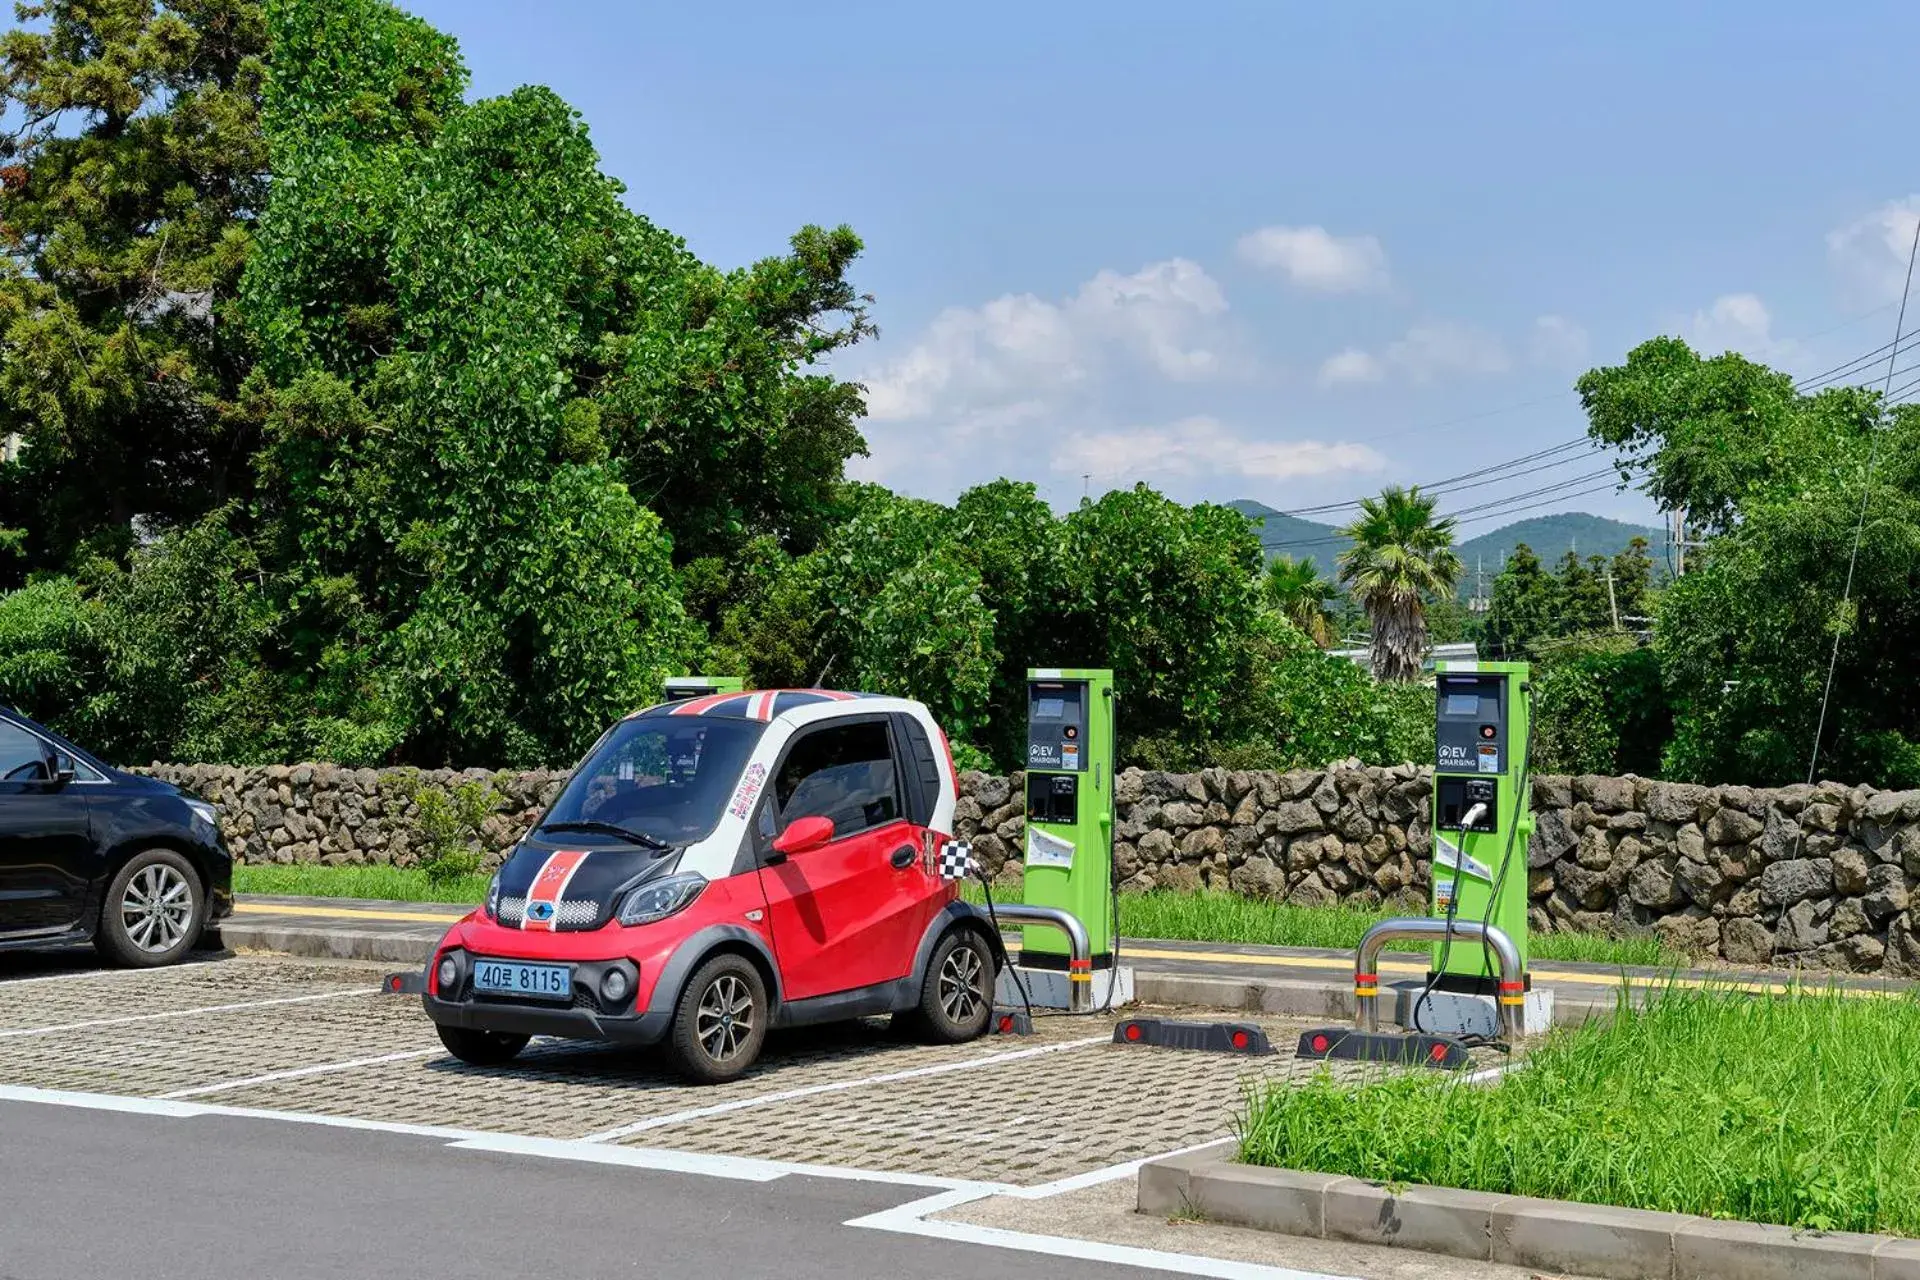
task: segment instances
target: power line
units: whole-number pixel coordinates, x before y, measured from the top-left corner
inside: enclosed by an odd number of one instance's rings
[[[1546,486],[1442,514],[1440,518],[1452,519],[1461,524],[1477,523],[1521,510],[1529,510],[1555,502],[1617,488],[1617,468],[1607,467]],[[1293,547],[1319,546],[1350,541],[1344,535],[1334,532],[1324,536],[1286,540],[1263,544],[1270,550]],[[1603,476],[1616,477],[1607,483],[1574,492],[1563,492]]]
[[[1585,453],[1599,452],[1584,435],[1526,455],[1457,475],[1413,486],[1428,495],[1446,491],[1449,487],[1465,488],[1481,486],[1457,483],[1508,471],[1517,467],[1585,446]],[[1368,497],[1281,511],[1282,515],[1301,516],[1357,508],[1364,501],[1372,500],[1373,494]],[[1576,453],[1571,457],[1517,474],[1530,474],[1576,460],[1580,455]],[[1500,476],[1499,478],[1517,478],[1517,476]]]
[[[1870,438],[1869,456],[1863,480],[1861,502],[1841,600],[1843,612],[1849,602],[1867,515],[1882,428],[1877,423]],[[1808,785],[1815,781],[1821,740],[1835,677],[1843,628],[1835,627],[1829,665],[1822,696],[1810,758]],[[1888,356],[1888,371],[1882,389],[1882,413],[1891,386],[1895,357],[1904,328],[1904,321],[1916,257],[1920,257],[1920,220],[1916,223],[1896,326],[1892,352]]]

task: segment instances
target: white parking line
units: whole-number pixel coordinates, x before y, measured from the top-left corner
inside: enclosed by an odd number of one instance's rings
[[[615,1128],[586,1135],[578,1141],[590,1143],[614,1142],[637,1133],[718,1115],[776,1104],[801,1098],[875,1085],[971,1070],[1099,1044],[1111,1043],[1111,1036],[1098,1036],[961,1061],[885,1073],[854,1079],[793,1088],[648,1118]]]
[[[959,1188],[851,1220],[842,1225],[1091,1262],[1227,1280],[1350,1280],[1354,1278],[1216,1258],[954,1222],[929,1220],[930,1216],[988,1197],[996,1192]]]
[[[213,1084],[182,1089],[157,1096],[163,1099],[178,1099],[202,1096],[260,1085],[433,1056],[445,1051],[437,1048],[410,1050],[369,1057],[282,1070]]]
[[[1197,1144],[1128,1161],[1034,1186],[1016,1188],[1004,1194],[1023,1199],[1043,1199],[1080,1190],[1136,1174],[1143,1165],[1151,1161],[1172,1158],[1231,1143],[1231,1138],[1214,1138]]]
[[[322,1001],[349,997],[381,994],[381,988],[373,987],[254,1001],[233,1003],[85,1021],[32,1028],[0,1030],[0,1039],[7,1039],[102,1027],[126,1025],[175,1018]]]

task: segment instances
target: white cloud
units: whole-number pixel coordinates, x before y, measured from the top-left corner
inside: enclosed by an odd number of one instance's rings
[[[913,346],[866,377],[869,419],[884,423],[940,418],[958,431],[987,430],[1037,414],[1122,357],[1137,358],[1165,379],[1194,382],[1224,374],[1232,364],[1219,320],[1229,307],[1220,286],[1197,264],[1177,257],[1126,275],[1106,268],[1084,283],[1073,295],[1057,303],[1028,294],[1008,294],[976,307],[953,307],[938,315]]]
[[[1386,254],[1378,239],[1370,235],[1336,236],[1318,225],[1301,227],[1269,226],[1243,235],[1236,246],[1242,259],[1256,266],[1284,272],[1297,287],[1322,292],[1353,292],[1385,289],[1389,279]]]
[[[1851,285],[1876,299],[1897,299],[1905,288],[1908,263],[1914,241],[1916,221],[1920,221],[1920,193],[1889,202],[1850,223],[1827,233],[1830,260]]]
[[[1732,350],[1758,361],[1777,364],[1792,362],[1803,354],[1799,345],[1791,340],[1776,338],[1771,331],[1773,317],[1764,302],[1756,294],[1744,292],[1719,296],[1707,309],[1696,311],[1685,327],[1690,344],[1709,356]]]
[[[1416,382],[1429,382],[1454,374],[1482,375],[1503,373],[1511,366],[1503,343],[1495,335],[1467,324],[1455,321],[1436,321],[1412,326],[1404,337],[1386,347],[1386,361]]]
[[[1557,369],[1581,367],[1588,362],[1589,338],[1586,330],[1574,321],[1559,315],[1543,315],[1535,319],[1530,335],[1529,346],[1531,358],[1538,365]]]
[[[1370,447],[1357,443],[1309,441],[1278,443],[1247,440],[1211,417],[1194,415],[1165,426],[1110,430],[1075,431],[1060,442],[1052,458],[1053,470],[1071,476],[1090,475],[1101,481],[1119,477],[1184,477],[1235,476],[1281,481],[1358,471],[1378,471],[1386,460]]]
[[[1346,348],[1322,362],[1318,382],[1325,387],[1379,381],[1393,374],[1416,383],[1428,383],[1456,375],[1490,375],[1506,372],[1512,365],[1505,345],[1496,335],[1462,322],[1445,320],[1414,324],[1403,337],[1388,344],[1379,356],[1358,348]],[[1563,340],[1571,335],[1556,330],[1554,336]],[[1584,344],[1584,333],[1573,327],[1574,331]]]
[[[1359,348],[1347,348],[1326,359],[1321,365],[1318,380],[1324,387],[1344,384],[1377,382],[1385,377],[1386,371],[1381,359]]]

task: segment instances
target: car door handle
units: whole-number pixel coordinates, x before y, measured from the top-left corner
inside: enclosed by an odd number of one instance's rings
[[[788,856],[785,852],[775,851],[767,854],[762,861],[763,866],[777,866],[787,862]]]
[[[900,846],[890,856],[890,862],[895,869],[904,870],[913,864],[916,858],[916,849],[912,846]]]

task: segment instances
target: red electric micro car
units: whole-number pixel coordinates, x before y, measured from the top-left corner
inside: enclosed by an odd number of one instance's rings
[[[537,827],[512,852],[490,885],[486,903],[447,932],[425,974],[424,1006],[449,1051],[470,1064],[503,1064],[537,1034],[663,1046],[680,1072],[703,1083],[731,1079],[752,1065],[770,1028],[893,1013],[936,1042],[954,1042],[982,1035],[990,1017],[994,979],[1005,955],[986,915],[960,900],[947,851],[958,790],[946,738],[924,705],[904,699],[819,690],[715,694],[649,708],[618,723],[595,745]]]

